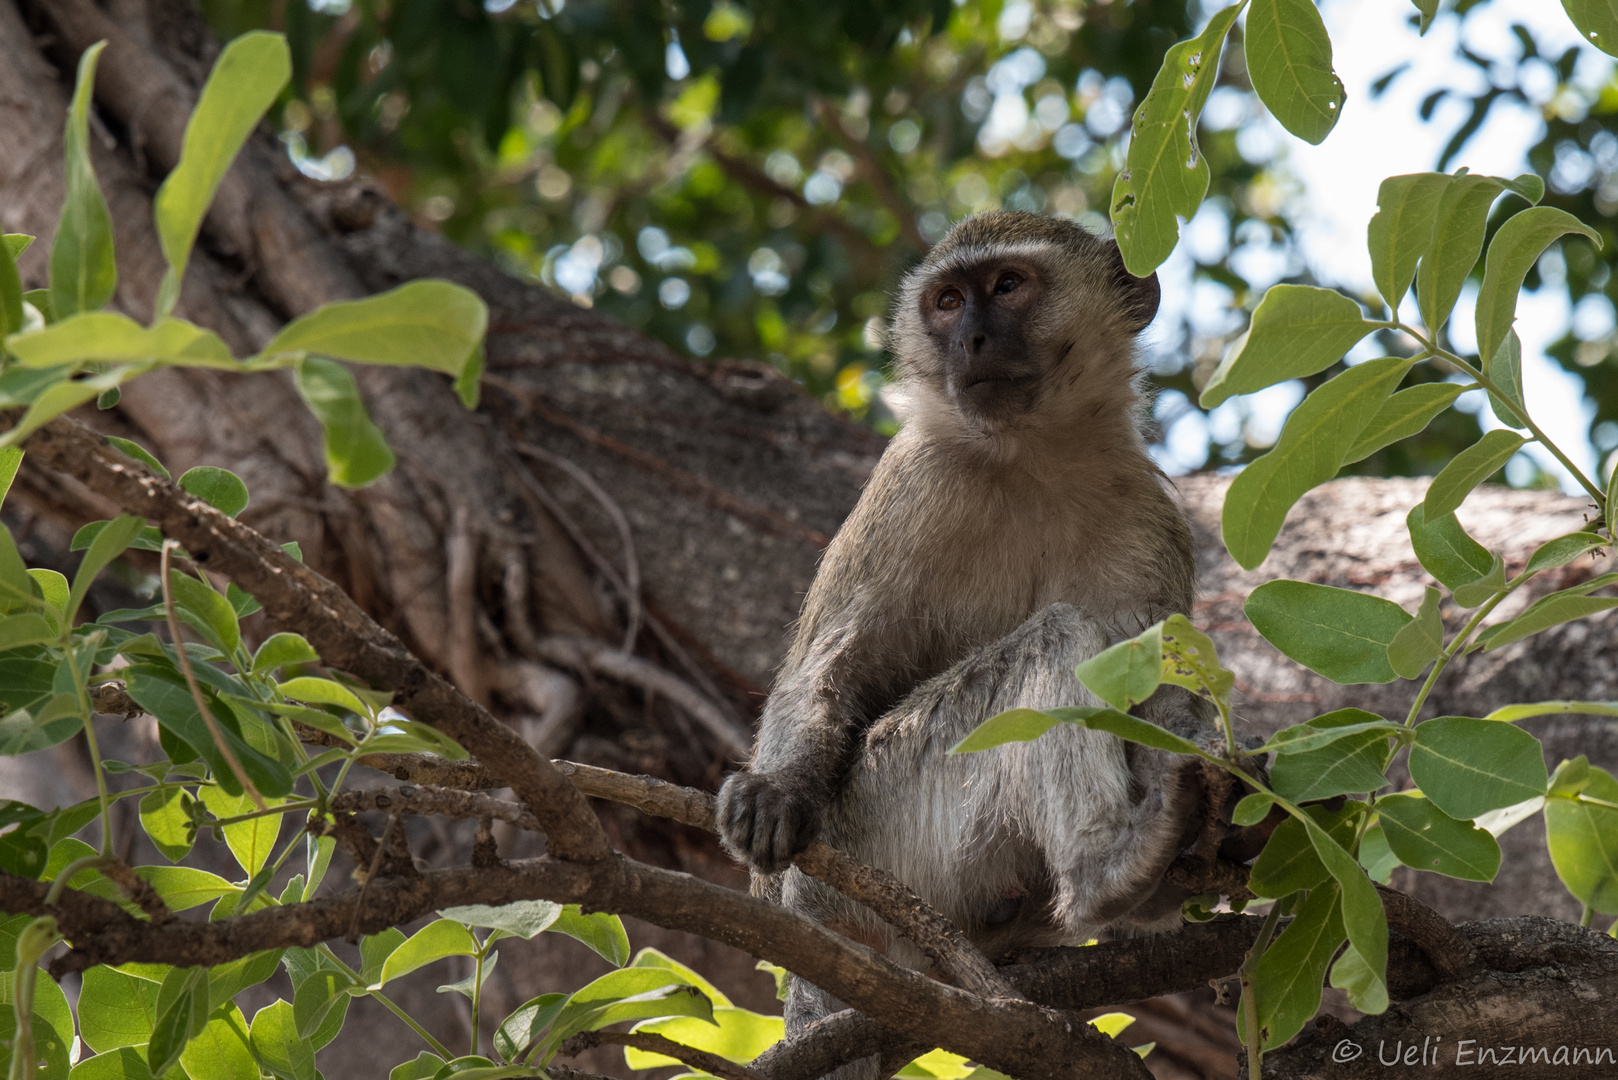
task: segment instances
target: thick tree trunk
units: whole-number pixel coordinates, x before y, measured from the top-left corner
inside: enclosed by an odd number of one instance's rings
[[[319,304],[434,275],[474,287],[490,304],[489,371],[478,412],[464,412],[441,376],[374,368],[359,373],[370,408],[399,454],[399,468],[364,492],[326,486],[318,430],[284,376],[163,371],[130,385],[117,408],[85,419],[146,445],[175,472],[205,462],[241,473],[255,496],[244,518],[268,536],[300,542],[306,557],[438,669],[552,754],[708,788],[744,753],[749,728],[821,549],[847,513],[882,446],[881,439],[830,414],[787,379],[759,364],[695,364],[596,313],[507,275],[410,224],[394,205],[360,183],[318,185],[299,177],[266,136],[234,168],[191,267],[180,310],[248,353],[289,319]],[[182,0],[0,0],[0,227],[41,237],[20,263],[28,287],[41,286],[62,192],[61,133],[73,62],[91,41],[111,37],[98,84],[96,162],[117,230],[120,310],[147,317],[163,266],[149,214],[155,183],[172,163],[190,100],[217,46]],[[1261,571],[1240,572],[1217,541],[1224,480],[1199,476],[1178,483],[1198,528],[1204,586],[1195,621],[1211,630],[1238,679],[1243,719],[1262,732],[1351,703],[1402,718],[1413,687],[1335,687],[1290,663],[1257,637],[1240,608],[1252,586],[1277,575],[1371,590],[1412,608],[1428,579],[1411,556],[1402,519],[1424,482],[1340,480],[1305,498]],[[1425,715],[1478,714],[1513,700],[1618,697],[1618,653],[1606,647],[1618,618],[1610,613],[1459,664],[1438,683]],[[1492,888],[1428,878],[1396,881],[1454,918],[1534,913],[1577,918],[1578,906],[1555,885],[1542,837],[1529,825],[1506,835],[1503,879]],[[1474,535],[1518,569],[1536,543],[1578,527],[1586,507],[1558,494],[1482,489],[1460,512]],[[111,510],[86,490],[26,465],[6,511],[33,558],[64,561],[71,529]],[[706,836],[609,810],[614,838],[644,858],[730,882],[740,881]],[[1618,723],[1580,716],[1531,724],[1554,759],[1585,752],[1594,764],[1618,768]],[[579,956],[536,953],[532,971],[497,978],[495,992],[512,1000],[579,981]],[[1515,604],[1600,571],[1584,561],[1539,581]],[[738,980],[750,960],[685,938]],[[25,795],[41,782],[0,762],[0,789]],[[751,989],[725,984],[751,1006],[770,1000],[762,978]],[[339,1065],[321,1057],[328,1075],[370,1075],[362,1064]],[[1607,967],[1572,972],[1611,990]],[[637,943],[674,940],[636,930]]]

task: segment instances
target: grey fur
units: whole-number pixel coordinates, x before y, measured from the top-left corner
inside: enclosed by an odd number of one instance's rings
[[[1179,897],[1159,884],[1165,867],[1187,839],[1197,802],[1182,761],[1065,724],[1035,742],[952,758],[944,752],[983,720],[1004,709],[1094,703],[1072,674],[1077,663],[1166,616],[1192,608],[1194,559],[1190,530],[1140,437],[1135,337],[1156,311],[1157,282],[1127,275],[1115,246],[1066,221],[1000,212],[966,219],[902,284],[892,328],[902,425],[828,552],[804,604],[796,636],[764,711],[752,762],[719,792],[718,821],[725,846],[754,869],[757,889],[919,967],[925,960],[866,911],[787,866],[817,834],[859,860],[894,872],[989,952],[1083,940],[1116,923],[1151,926],[1177,916]],[[1194,738],[1209,735],[1208,711],[1184,691],[1167,687],[1143,707],[1146,718]],[[795,979],[787,1011],[790,1032],[836,1006],[822,992]],[[847,1073],[845,1080],[875,1075],[869,1061]]]

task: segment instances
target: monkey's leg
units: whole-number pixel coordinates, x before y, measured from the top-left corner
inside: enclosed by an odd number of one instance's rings
[[[1106,629],[1068,604],[1053,604],[1007,635],[922,685],[872,729],[862,756],[827,820],[827,839],[861,860],[889,869],[988,948],[1055,943],[1037,932],[1050,921],[1031,911],[1047,888],[1065,939],[1081,938],[1124,916],[1151,895],[1180,846],[1196,802],[1182,781],[1185,763],[1174,755],[1130,746],[1109,735],[1062,723],[1038,740],[971,754],[949,755],[946,751],[984,720],[1007,709],[1101,704],[1078,682],[1073,669],[1108,646]],[[1178,731],[1189,726],[1171,694],[1147,711],[1155,722],[1173,719]]]
[[[793,867],[775,877],[780,889],[780,902],[788,908],[815,920],[846,936],[884,952],[889,951],[893,940],[883,923],[862,906],[850,900],[823,883],[810,878]],[[797,975],[792,975],[784,1010],[787,1036],[794,1037],[811,1024],[848,1007],[832,995]],[[828,1074],[823,1080],[877,1080],[881,1058],[874,1055],[850,1063]]]

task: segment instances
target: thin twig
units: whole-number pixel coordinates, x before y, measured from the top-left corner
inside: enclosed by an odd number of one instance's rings
[[[354,906],[353,914],[346,938],[350,943],[357,942],[359,935],[359,926],[367,894],[373,880],[377,877],[393,831],[399,819],[398,812],[390,815],[380,840],[377,845]]]
[[[618,504],[590,473],[569,459],[531,443],[517,442],[514,448],[521,454],[535,458],[563,471],[590,494],[613,522],[619,534],[625,563],[623,575],[627,608],[624,653],[632,652],[642,626],[641,573],[632,530],[625,514]]]
[[[268,810],[266,803],[225,738],[207,704],[193,670],[181,633],[170,581],[171,551],[179,545],[174,540],[166,539],[162,547],[160,563],[160,577],[167,623],[185,680],[198,710],[216,747],[225,759],[237,781],[260,811]]]
[[[581,1033],[570,1038],[561,1046],[560,1054],[575,1056],[602,1045],[619,1045],[665,1056],[724,1080],[764,1080],[758,1074],[721,1056],[676,1042],[660,1035],[648,1032],[623,1032],[592,1031]]]

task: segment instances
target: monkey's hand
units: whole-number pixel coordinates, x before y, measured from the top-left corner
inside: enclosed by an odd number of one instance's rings
[[[791,783],[789,778],[780,774],[743,771],[729,777],[717,796],[716,821],[723,847],[734,857],[763,873],[770,874],[783,869],[819,835],[822,814],[820,800],[804,785]]]

